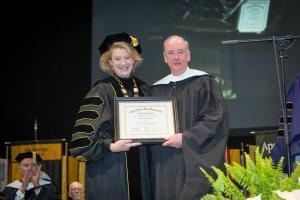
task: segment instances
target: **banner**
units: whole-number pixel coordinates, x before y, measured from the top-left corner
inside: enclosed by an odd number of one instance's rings
[[[263,152],[262,156],[265,157],[271,157],[272,155],[272,150],[274,147],[277,134],[277,130],[267,130],[265,131],[260,131],[252,132],[255,134],[256,146],[258,146],[260,150],[261,151]]]
[[[43,160],[61,160],[62,154],[62,144],[60,143],[44,144],[40,143],[36,143],[34,144],[23,144],[12,146],[11,147],[11,160],[14,161],[15,161],[15,157],[20,153],[31,151],[34,151],[41,156]]]

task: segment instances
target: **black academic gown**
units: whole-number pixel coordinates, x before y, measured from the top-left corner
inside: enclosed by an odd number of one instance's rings
[[[183,132],[183,146],[179,149],[157,145],[151,146],[151,171],[153,194],[156,200],[197,200],[211,190],[211,186],[204,175],[199,168],[200,166],[207,170],[210,174],[215,175],[209,167],[213,166],[224,169],[225,155],[225,151],[227,142],[228,130],[227,113],[222,94],[218,84],[214,80],[211,76],[205,75],[188,78],[184,80],[172,83],[160,85],[156,85],[151,88],[151,96],[168,96],[175,97],[177,106],[179,126],[179,132]]]
[[[33,187],[30,188],[25,191],[25,196],[24,200],[55,200],[56,198],[56,189],[54,185],[50,182],[46,183],[44,183],[44,184],[40,186],[40,192],[36,195]],[[4,199],[7,200],[15,200],[16,194],[21,185],[21,182],[19,181],[14,181],[14,182],[5,187],[5,188],[2,193],[3,193],[5,197]]]
[[[102,80],[98,81],[85,97],[79,111],[75,126],[75,130],[72,136],[71,147],[70,151],[72,156],[77,157],[82,157],[87,160],[86,183],[86,199],[89,200],[103,199],[108,200],[147,200],[151,199],[150,183],[146,151],[145,146],[132,148],[127,152],[122,152],[114,153],[109,150],[110,143],[115,142],[114,121],[114,100],[116,96],[123,97],[120,86],[112,76]],[[149,87],[141,80],[135,78],[139,91],[139,96],[144,96],[148,94]],[[127,90],[129,96],[133,96],[133,83],[131,79],[120,79]]]

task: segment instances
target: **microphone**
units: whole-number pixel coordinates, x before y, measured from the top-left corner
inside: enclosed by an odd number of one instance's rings
[[[224,45],[233,45],[241,43],[245,43],[258,42],[265,42],[265,41],[269,42],[273,42],[274,40],[278,42],[280,42],[284,40],[300,39],[300,35],[292,36],[293,35],[288,35],[286,36],[281,36],[264,38],[254,39],[238,40],[233,40],[221,41],[221,44]]]
[[[34,124],[34,140],[37,141],[38,139],[38,124],[37,119],[35,119]]]
[[[236,44],[240,41],[236,40],[228,40],[226,41],[222,41],[221,44],[223,45],[227,45]]]

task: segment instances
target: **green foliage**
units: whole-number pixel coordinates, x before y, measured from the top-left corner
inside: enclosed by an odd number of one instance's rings
[[[300,188],[298,180],[300,176],[300,164],[298,163],[296,168],[293,172],[290,177],[284,175],[282,169],[283,163],[283,159],[282,157],[277,166],[277,167],[274,166],[271,158],[263,158],[261,153],[258,147],[255,152],[255,161],[253,161],[249,155],[245,152],[245,167],[237,163],[234,163],[231,165],[225,163],[226,170],[228,175],[227,176],[219,169],[213,166],[212,168],[217,175],[217,179],[215,181],[204,169],[200,167],[200,169],[205,175],[208,179],[212,186],[214,190],[214,194],[209,194],[204,196],[201,200],[225,200],[229,199],[234,200],[244,200],[248,197],[253,197],[261,195],[261,199],[266,200],[280,200],[281,198],[276,195],[273,191],[277,190],[284,191],[291,191]]]
[[[298,181],[299,181],[300,173],[300,163],[297,163],[297,165],[295,169],[291,175],[290,177],[285,177],[281,182],[279,189],[281,191],[291,191],[295,189],[296,188],[300,188]]]
[[[228,198],[222,197],[218,198],[214,195],[210,194],[208,194],[206,195],[200,199],[203,200],[230,200]]]
[[[239,188],[226,176],[224,174],[221,170],[215,167],[212,167],[214,171],[215,171],[218,177],[217,181],[216,179],[215,181],[204,169],[200,167],[200,170],[204,173],[207,178],[208,176],[209,181],[212,185],[214,189],[214,193],[216,197],[216,199],[220,200],[225,198],[221,195],[224,193],[226,194],[226,197],[230,197],[234,200],[243,200],[243,195]]]

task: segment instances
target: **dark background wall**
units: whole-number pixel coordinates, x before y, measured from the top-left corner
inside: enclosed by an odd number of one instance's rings
[[[2,62],[1,71],[1,94],[2,98],[1,109],[2,116],[1,125],[1,157],[5,156],[4,141],[13,141],[34,140],[34,134],[33,123],[37,118],[38,126],[38,139],[58,139],[65,138],[69,140],[71,135],[75,117],[79,107],[81,100],[90,87],[90,58],[91,28],[91,1],[85,0],[83,1],[39,1],[39,3],[33,1],[12,2],[2,9],[7,9],[8,15],[3,17],[4,23],[1,29],[5,32],[5,36],[2,36],[2,40],[5,45],[2,48],[5,62]]]
[[[2,19],[3,60],[1,68],[1,91],[2,107],[0,156],[5,157],[5,148],[4,141],[34,140],[34,120],[37,119],[38,125],[38,139],[59,139],[63,138],[70,140],[76,115],[81,101],[93,82],[92,78],[93,73],[91,67],[95,69],[98,58],[96,48],[105,35],[113,32],[137,30],[136,34],[140,35],[145,43],[145,66],[149,65],[150,73],[138,72],[141,77],[151,84],[153,80],[167,73],[167,69],[161,67],[161,47],[163,39],[160,29],[169,34],[181,33],[189,38],[200,39],[216,46],[220,44],[220,40],[253,38],[253,34],[240,35],[235,33],[223,35],[216,33],[196,33],[163,26],[156,6],[160,8],[160,14],[169,9],[169,6],[159,6],[160,1],[145,1],[146,5],[141,1],[119,1],[113,0],[108,2],[94,3],[90,0],[72,1],[55,1],[23,2],[12,2],[2,6],[8,12]],[[256,53],[264,65],[264,54],[270,47],[254,47],[254,51],[244,50],[245,53],[241,53],[240,49],[233,49],[233,54],[240,55],[227,63],[234,66],[235,79],[246,80],[251,80],[256,88],[263,85],[260,81],[265,77],[274,81],[276,85],[276,73],[269,77],[267,71],[263,70],[259,80],[254,76],[249,77],[249,73],[259,70],[259,66],[252,68],[251,62],[255,63]],[[265,35],[254,37],[263,37],[275,35],[299,34],[299,2],[295,0],[285,0],[285,12],[280,12],[281,3],[272,10],[270,18],[274,20],[272,25],[277,27],[276,31],[270,27]],[[297,71],[299,71],[299,49],[300,41],[295,44],[296,50],[291,48],[288,52],[291,58],[287,65],[292,67],[287,76],[287,84],[289,84]],[[193,45],[193,57],[195,61],[204,59],[204,64],[210,65],[210,59],[205,60],[202,52],[207,53],[205,48],[198,48]],[[179,21],[177,13],[170,12],[172,16],[166,18],[166,23],[170,22],[170,27]],[[101,27],[95,35],[97,42],[93,42],[92,33],[92,22],[96,23]],[[96,5],[105,12],[99,13],[97,20],[93,21],[93,13]],[[129,23],[124,19],[114,18],[121,12],[129,19]],[[245,58],[248,63],[245,71],[240,67],[240,63],[245,63]],[[151,26],[147,26],[142,22],[147,19],[151,22]],[[278,95],[272,99],[279,104]],[[242,84],[237,84],[238,89],[242,91]],[[119,21],[124,22],[121,27],[117,25]],[[174,7],[178,6],[178,1],[174,1]],[[154,65],[149,62],[157,58]],[[200,57],[194,56],[199,51]],[[284,21],[276,20],[277,16]],[[192,3],[197,3],[197,1],[186,1]],[[250,53],[254,53],[254,57],[250,57]],[[240,112],[236,109],[237,117]],[[239,72],[244,76],[237,76]],[[173,1],[165,1],[172,4]],[[271,1],[278,3],[283,1]],[[235,109],[234,103],[231,108]],[[253,118],[249,117],[250,123]],[[154,73],[152,77],[147,76]],[[222,70],[222,63],[219,64]],[[240,107],[245,107],[243,103]],[[245,128],[250,128],[245,124]]]
[[[280,36],[300,34],[299,13],[296,9],[300,3],[294,0],[274,1],[276,0],[247,1],[242,7],[254,1],[258,6],[251,5],[250,19],[255,19],[256,24],[260,20],[262,15],[257,16],[262,7],[259,3],[270,2],[269,13],[266,13],[267,19],[266,27],[261,33],[241,33],[237,30],[241,7],[237,7],[239,0],[165,0],[139,1],[133,0],[120,2],[116,0],[112,0],[104,2],[94,0],[92,10],[92,37],[91,50],[92,83],[107,75],[99,69],[98,64],[99,55],[97,48],[106,35],[113,33],[125,31],[139,38],[142,45],[144,62],[137,69],[136,74],[150,85],[170,72],[163,60],[162,45],[165,38],[173,34],[181,35],[189,40],[191,51],[191,58],[190,67],[208,72],[218,79],[225,95],[229,108],[230,125],[231,129],[273,129],[278,122],[280,102],[273,45],[272,41],[256,42],[231,45],[221,45],[221,41],[232,40],[242,40],[270,38]],[[300,51],[300,41],[296,41],[286,52],[289,57],[286,61],[286,77],[288,86],[299,69],[300,58],[298,55]],[[224,15],[234,9],[238,8],[228,18],[224,19]],[[239,135],[249,134],[249,130],[244,130]],[[255,24],[250,20],[249,24]]]

